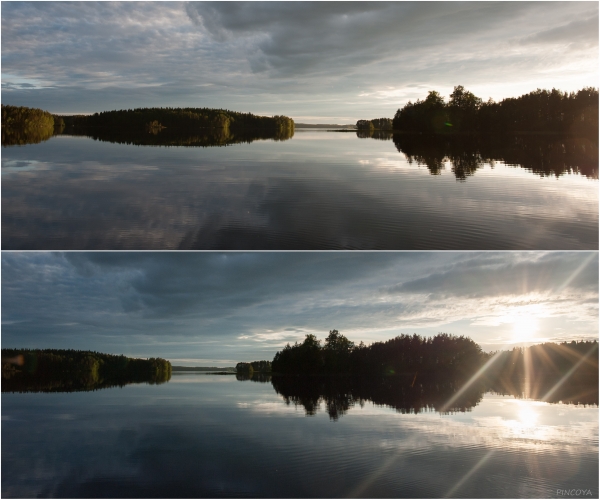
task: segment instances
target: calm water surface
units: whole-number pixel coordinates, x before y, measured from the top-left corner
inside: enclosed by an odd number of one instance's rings
[[[96,141],[87,137],[57,136],[44,143],[2,149],[2,249],[482,249],[598,249],[597,145],[584,175],[570,170],[557,176],[501,161],[482,161],[474,168],[471,154],[457,154],[453,161],[443,160],[417,146],[407,157],[392,140],[359,139],[356,134],[298,130],[293,138],[283,142],[265,141],[210,148],[139,146]],[[546,146],[528,148],[544,161]],[[589,144],[576,144],[584,156],[591,151]],[[561,165],[560,155],[553,153],[554,163]]]
[[[324,401],[308,417],[304,407],[284,400],[269,383],[241,382],[232,377],[197,374],[175,374],[169,383],[159,386],[135,385],[92,392],[43,394],[2,394],[2,497],[308,497],[565,497],[556,491],[576,489],[591,493],[581,496],[598,498],[598,406],[551,404],[488,393],[469,411],[441,414],[437,412],[403,413],[367,400],[350,406],[336,419],[330,418]]]

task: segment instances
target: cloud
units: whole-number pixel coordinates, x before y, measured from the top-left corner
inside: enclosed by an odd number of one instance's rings
[[[597,81],[598,4],[591,2],[205,2],[131,2],[119,3],[7,2],[2,8],[2,65],[3,101],[13,104],[34,105],[57,112],[91,112],[132,106],[202,106],[235,108],[259,113],[360,117],[370,111],[378,115],[388,108],[388,116],[409,99],[421,98],[433,87],[447,94],[457,84],[484,89],[483,99],[491,96],[496,99],[530,91],[537,87],[559,86],[572,91]],[[391,87],[400,97],[379,102],[379,93]],[[330,103],[326,108],[315,102],[315,96]],[[498,81],[497,74],[511,75],[504,83]],[[578,71],[564,71],[575,60]]]
[[[379,77],[387,81],[390,75],[420,71],[444,64],[449,66],[474,61],[488,69],[498,64],[497,56],[506,55],[507,42],[513,37],[522,38],[522,33],[531,30],[531,19],[535,18],[538,26],[550,26],[546,34],[567,37],[577,31],[577,38],[592,43],[597,43],[597,21],[594,33],[594,18],[583,21],[562,5],[521,3],[399,2],[323,2],[307,4],[300,2],[233,2],[223,3],[202,2],[186,4],[186,10],[191,19],[217,42],[231,44],[243,39],[250,65],[254,72],[269,71],[272,76],[305,78],[313,73],[321,77],[336,77],[365,72],[371,77],[375,66]],[[587,14],[594,9],[582,4],[570,4],[569,8]],[[381,74],[379,63],[387,63],[386,71]]]
[[[301,340],[309,332],[321,337],[335,327],[354,340],[380,341],[402,333],[435,334],[440,331],[473,336],[479,342],[492,344],[499,331],[510,327],[510,315],[535,314],[565,328],[565,336],[597,336],[598,286],[590,276],[597,276],[598,253],[455,253],[451,252],[399,253],[172,253],[168,252],[120,253],[2,253],[3,346],[39,346],[94,349],[135,354],[212,359],[269,358],[286,343]],[[580,271],[565,288],[560,287],[580,267]]]
[[[597,47],[599,34],[599,18],[597,14],[585,19],[580,19],[566,23],[550,29],[543,30],[528,36],[521,39],[521,43],[526,44],[552,44],[550,45],[563,44],[590,47]]]
[[[521,295],[540,292],[551,293],[566,285],[579,291],[598,293],[598,262],[595,251],[590,253],[552,254],[539,255],[532,254],[532,258],[526,260],[506,261],[494,257],[486,258],[472,269],[472,262],[463,262],[455,265],[450,269],[387,288],[386,293],[417,293],[434,294],[441,297],[485,297],[503,295]]]

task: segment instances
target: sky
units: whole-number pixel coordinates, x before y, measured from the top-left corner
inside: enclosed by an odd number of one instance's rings
[[[442,332],[470,337],[488,351],[541,342],[598,339],[598,252],[223,252],[6,252],[2,252],[2,348],[71,348],[140,357],[163,357],[180,366],[233,366],[239,361],[269,360],[287,343],[301,342],[308,333],[324,339],[333,328],[357,343],[383,341],[404,333],[430,337]]]
[[[1,2],[2,103],[41,108],[54,113],[92,113],[106,110],[141,107],[210,107],[266,115],[284,114],[301,123],[353,123],[360,119],[390,117],[410,100],[424,99],[430,89],[439,91],[447,100],[455,85],[462,85],[482,99],[513,97],[541,88],[574,91],[598,84],[598,2],[189,2]]]

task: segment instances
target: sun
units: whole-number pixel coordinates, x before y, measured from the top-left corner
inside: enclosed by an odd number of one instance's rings
[[[522,342],[527,341],[535,337],[535,334],[538,332],[539,326],[537,317],[525,315],[526,316],[517,316],[512,319],[512,337],[515,342]]]

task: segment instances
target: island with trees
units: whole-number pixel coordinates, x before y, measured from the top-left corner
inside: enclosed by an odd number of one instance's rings
[[[90,351],[55,349],[8,349],[2,348],[2,392],[64,392],[87,391],[136,383],[160,384],[170,380],[172,368],[170,362],[161,358],[138,359],[120,355],[106,354]]]
[[[569,134],[594,138],[598,138],[598,90],[590,87],[584,88],[576,92],[567,93],[556,89],[548,90],[539,89],[516,98],[507,98],[495,103],[492,99],[485,102],[459,84],[454,87],[448,102],[436,91],[430,91],[424,100],[410,101],[396,112],[392,124],[393,130],[399,132],[436,133],[478,133],[493,134],[540,133]]]
[[[426,166],[432,175],[440,175],[448,161],[457,180],[464,181],[484,165],[499,161],[509,165],[518,165],[542,176],[558,176],[568,173],[578,173],[594,179],[598,179],[598,90],[590,87],[569,93],[556,90],[539,90],[514,98],[506,98],[499,102],[483,100],[460,85],[455,87],[447,103],[438,91],[430,91],[424,100],[410,101],[396,112],[393,119],[358,120],[356,133],[359,138],[392,139],[398,151],[404,154],[409,163]]]
[[[492,99],[485,101],[459,85],[454,87],[447,103],[439,92],[431,90],[423,100],[410,101],[396,112],[393,119],[383,118],[368,120],[359,120],[356,124],[358,133],[363,135],[380,131],[415,134],[441,134],[454,136],[460,134],[557,134],[578,136],[598,140],[599,98],[598,89],[591,87],[568,93],[555,89],[549,90],[539,89],[515,98],[506,98],[497,103]]]
[[[272,364],[272,384],[277,393],[281,395],[286,403],[304,407],[307,415],[314,415],[323,402],[331,419],[336,420],[353,406],[367,401],[391,407],[402,413],[426,411],[448,412],[467,411],[478,403],[486,391],[552,402],[598,405],[598,341],[549,342],[528,347],[516,347],[510,350],[486,353],[470,338],[442,333],[430,338],[413,335],[401,335],[387,341],[374,343],[368,346],[361,342],[356,344],[335,330],[331,330],[323,342],[312,335],[307,335],[302,343],[289,344],[275,354]]]
[[[39,142],[61,133],[72,135],[88,136],[98,140],[127,144],[165,146],[219,146],[270,139],[280,141],[293,137],[295,128],[294,121],[286,116],[261,116],[222,109],[202,108],[143,108],[108,111],[86,115],[57,116],[39,109],[2,105],[2,144],[6,146]]]
[[[76,135],[86,135],[98,140],[140,145],[185,146],[222,146],[242,142],[250,142],[261,139],[286,140],[294,135],[294,122],[291,118],[284,116],[267,117],[221,109],[201,108],[139,108],[135,109],[102,112],[91,115],[64,116],[65,133]]]
[[[522,378],[526,376],[531,379],[562,377],[568,373],[573,380],[581,381],[590,379],[598,381],[598,341],[588,341],[556,343],[545,343],[528,347],[517,347],[511,350],[489,353],[484,352],[478,344],[468,337],[441,333],[433,337],[424,337],[417,335],[401,335],[383,342],[375,342],[368,346],[362,342],[356,344],[336,330],[331,330],[323,343],[314,335],[308,333],[302,343],[288,344],[275,354],[271,366],[273,374],[314,374],[318,375],[335,374],[354,374],[380,377],[394,375],[462,379],[471,376],[492,360],[485,373],[487,380]],[[577,370],[569,373],[576,366]]]

